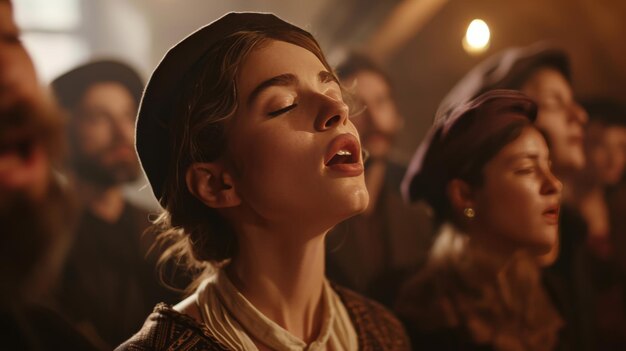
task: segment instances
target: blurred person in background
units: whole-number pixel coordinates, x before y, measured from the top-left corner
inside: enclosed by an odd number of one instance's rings
[[[19,38],[20,33],[13,19],[11,1],[0,0],[0,276],[0,333],[2,340],[0,348],[10,350],[57,350],[64,349],[87,350],[94,349],[52,306],[50,293],[57,279],[71,240],[71,231],[74,220],[74,206],[67,188],[53,168],[60,165],[63,152],[63,120],[61,112],[39,85],[33,64]]]
[[[368,154],[365,165],[365,179],[371,202],[365,212],[337,225],[328,237],[328,274],[331,279],[391,306],[398,288],[404,277],[423,261],[432,236],[430,221],[425,212],[418,207],[407,205],[400,195],[400,184],[406,168],[390,159],[394,139],[404,123],[396,105],[392,83],[386,73],[366,56],[354,53],[336,68],[338,77],[347,88],[357,107],[351,118],[360,135],[364,149]]]
[[[574,194],[581,214],[587,223],[588,231],[587,243],[593,254],[602,259],[607,259],[612,255],[610,237],[611,230],[610,225],[609,212],[606,201],[607,191],[618,184],[624,173],[626,162],[626,107],[614,101],[593,101],[586,104],[590,119],[585,131],[585,151],[587,163],[583,171],[578,176]]]
[[[622,179],[619,185],[614,188],[607,196],[611,231],[610,239],[612,251],[612,266],[608,272],[599,277],[601,281],[597,282],[594,310],[595,311],[594,320],[597,334],[596,343],[598,349],[626,349],[626,222],[624,214],[626,213],[626,179]]]
[[[436,120],[424,141],[417,150],[403,184],[403,190],[410,201],[425,200],[432,206],[439,231],[425,268],[408,281],[397,302],[396,311],[406,324],[414,349],[459,350],[557,350],[560,342],[558,334],[564,323],[542,285],[540,269],[536,257],[551,251],[558,241],[558,216],[562,185],[550,170],[550,155],[545,138],[533,123],[537,117],[537,106],[530,98],[514,90],[492,90],[465,104],[461,104]]]
[[[132,204],[125,198],[122,187],[140,177],[140,167],[134,148],[134,128],[138,106],[143,89],[143,82],[135,71],[125,64],[114,61],[95,61],[76,68],[55,79],[51,84],[53,91],[59,102],[69,115],[68,124],[71,178],[75,182],[81,209],[75,240],[66,265],[58,295],[62,306],[78,327],[105,348],[109,349],[125,340],[141,325],[145,316],[157,302],[172,301],[177,297],[159,285],[154,262],[145,259],[151,244],[150,238],[142,235],[150,224],[148,212]]]
[[[616,101],[601,99],[588,102],[585,106],[588,111],[590,119],[586,129],[585,148],[587,164],[583,172],[579,175],[575,194],[579,210],[588,227],[587,248],[584,258],[583,267],[593,283],[589,287],[592,298],[591,317],[595,332],[595,348],[603,350],[626,348],[626,270],[619,264],[620,256],[625,255],[623,238],[626,234],[623,192],[619,184],[623,178],[626,161],[626,106]]]
[[[587,231],[586,224],[578,209],[574,194],[575,181],[585,165],[584,141],[584,129],[588,119],[587,113],[578,102],[572,89],[569,59],[565,52],[542,43],[538,43],[525,47],[509,48],[483,61],[463,77],[443,100],[437,114],[444,115],[455,106],[491,89],[510,89],[519,90],[531,97],[538,105],[536,125],[546,137],[550,150],[552,170],[563,183],[563,205],[560,212],[559,239],[551,252],[538,258],[543,267],[543,281],[546,287],[565,322],[565,326],[561,331],[561,344],[564,349],[583,350],[592,349],[593,339],[590,312],[590,297],[588,293],[589,278],[582,267]]]

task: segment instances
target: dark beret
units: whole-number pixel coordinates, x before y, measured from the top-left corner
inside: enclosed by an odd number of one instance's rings
[[[137,120],[136,131],[136,148],[143,169],[152,187],[155,196],[164,204],[163,192],[168,173],[168,162],[171,156],[170,127],[172,119],[177,117],[174,113],[175,108],[179,101],[181,93],[188,84],[194,84],[193,80],[197,75],[192,74],[201,68],[205,55],[221,40],[237,32],[244,31],[262,31],[276,29],[287,28],[298,31],[306,35],[312,36],[307,32],[271,14],[245,12],[247,13],[229,13],[192,33],[170,49],[165,55],[152,74],[149,80],[142,98]]]
[[[126,87],[137,103],[139,103],[143,89],[143,81],[135,70],[126,64],[112,60],[102,60],[88,63],[78,67],[58,77],[51,83],[51,87],[56,98],[60,105],[67,109],[72,109],[79,103],[87,89],[93,85],[98,83],[109,82],[116,82],[121,84]]]
[[[497,89],[507,89],[518,90],[535,71],[544,67],[554,68],[561,72],[567,80],[571,80],[570,66],[567,54],[562,50],[543,43],[537,43],[529,46],[510,48],[490,57],[472,69],[453,87],[440,104],[435,118],[447,113],[457,105],[462,104],[490,90]]]
[[[445,186],[451,180],[461,175],[466,168],[471,166],[476,159],[480,157],[479,152],[488,140],[508,126],[516,122],[531,123],[536,119],[537,106],[529,97],[517,91],[511,90],[491,90],[475,99],[456,106],[453,110],[437,119],[416,151],[406,173],[401,187],[403,195],[407,201],[425,200],[433,205],[442,201],[441,197],[445,196]]]

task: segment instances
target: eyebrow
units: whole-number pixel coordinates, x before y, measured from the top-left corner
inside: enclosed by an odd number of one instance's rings
[[[247,101],[248,106],[252,104],[255,99],[265,90],[271,87],[278,86],[290,86],[294,85],[298,82],[298,78],[292,74],[288,73],[273,77],[264,81],[257,86],[250,94]],[[320,71],[318,74],[318,79],[321,83],[334,82],[339,83],[335,75],[330,72],[326,71]]]
[[[539,161],[541,158],[539,154],[533,153],[521,153],[514,155],[510,156],[507,160],[507,163],[510,164],[517,161],[521,159],[530,159],[534,161]],[[549,158],[546,159],[550,160]]]

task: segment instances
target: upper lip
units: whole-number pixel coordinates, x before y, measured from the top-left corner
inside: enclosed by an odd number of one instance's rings
[[[326,154],[324,160],[324,164],[327,165],[332,158],[341,150],[347,151],[351,153],[351,156],[348,163],[355,163],[360,162],[361,158],[361,147],[359,142],[357,138],[353,135],[349,133],[345,133],[338,136],[333,139],[328,146]]]

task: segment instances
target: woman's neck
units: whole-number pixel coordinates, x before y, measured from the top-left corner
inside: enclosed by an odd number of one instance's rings
[[[325,250],[324,243],[325,233],[313,236],[294,231],[272,231],[256,228],[248,229],[238,236],[238,252],[226,269],[226,273],[237,288],[261,313],[307,343],[315,339],[321,327],[322,314],[321,301],[324,280],[324,268]]]
[[[361,215],[369,216],[375,211],[384,183],[387,164],[385,160],[381,159],[377,160],[372,160],[365,171],[365,177],[366,185],[369,195],[369,204],[367,210]]]
[[[517,254],[519,250],[515,245],[512,245],[502,240],[492,240],[493,237],[500,237],[496,234],[489,234],[482,232],[469,232],[469,239],[468,246],[469,252],[475,259],[481,262],[476,262],[484,266],[484,268],[489,269],[491,274],[496,275],[503,271]]]

